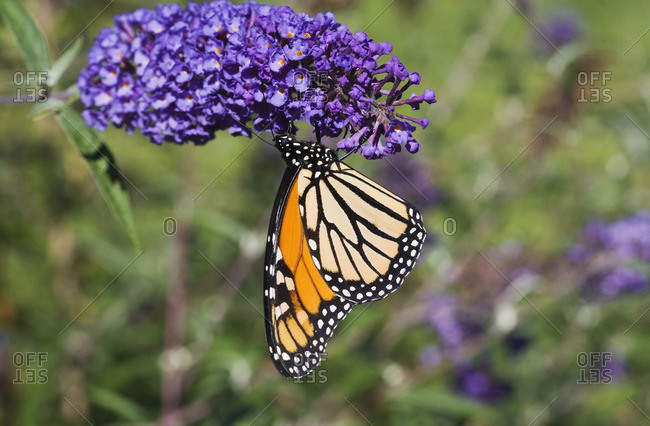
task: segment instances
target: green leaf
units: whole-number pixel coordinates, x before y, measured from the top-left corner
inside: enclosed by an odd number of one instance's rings
[[[97,185],[105,199],[114,217],[118,220],[129,237],[136,251],[140,252],[141,248],[134,221],[129,197],[125,187],[124,177],[117,168],[112,154],[94,130],[87,126],[80,114],[65,106],[58,111],[57,116],[60,124],[72,142],[87,162]]]
[[[66,48],[61,55],[55,62],[50,69],[48,73],[47,83],[51,87],[55,86],[59,79],[78,55],[82,48],[83,44],[83,39],[79,36],[70,46]]]
[[[37,121],[52,114],[57,112],[62,108],[76,101],[79,97],[79,93],[76,85],[73,85],[64,92],[63,91],[64,98],[62,99],[49,96],[46,102],[36,103],[27,114],[26,117],[31,119]]]
[[[147,413],[142,407],[118,394],[112,391],[95,387],[90,387],[90,399],[94,404],[118,415],[123,419],[132,422],[143,422],[147,420]]]
[[[394,403],[398,406],[407,411],[413,410],[418,411],[425,410],[425,412],[434,413],[451,418],[465,418],[470,417],[483,419],[488,423],[493,424],[489,420],[495,420],[498,412],[490,407],[482,404],[473,402],[465,398],[459,396],[445,389],[434,387],[424,387],[417,389],[411,389],[403,393],[396,397]]]
[[[55,112],[65,105],[63,100],[55,98],[48,98],[47,102],[39,102],[34,105],[27,114],[26,117],[34,120],[35,121],[39,120]]]
[[[7,26],[12,31],[27,67],[31,71],[46,71],[50,69],[50,62],[46,39],[37,26],[35,22],[27,11],[19,4],[11,0],[0,0],[0,10]]]

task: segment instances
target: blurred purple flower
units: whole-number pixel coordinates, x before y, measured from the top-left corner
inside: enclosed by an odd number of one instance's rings
[[[613,251],[623,261],[640,260],[650,263],[650,211],[642,211],[633,216],[617,221],[608,225],[602,223],[595,223],[593,226],[597,229],[592,229],[591,233],[595,234],[594,242],[601,245],[605,248]]]
[[[485,310],[475,307],[470,311],[462,308],[459,301],[452,297],[440,294],[437,294],[432,296],[428,305],[427,317],[430,325],[437,332],[445,354],[456,360],[464,359],[465,355],[465,345],[473,341],[484,334],[488,325],[486,318],[490,314]]]
[[[568,256],[571,261],[584,267],[587,278],[584,282],[583,289],[587,296],[611,298],[623,294],[634,294],[648,291],[650,283],[646,269],[650,261],[650,212],[642,211],[634,215],[611,223],[606,223],[600,220],[591,221],[584,227],[582,240],[571,247],[568,252]]]
[[[601,357],[598,367],[601,371],[600,377],[605,381],[608,377],[612,383],[619,383],[625,379],[627,375],[628,369],[627,363],[624,355],[616,351],[606,352],[612,354],[611,359],[607,360]]]
[[[497,377],[491,370],[491,368],[486,362],[482,362],[478,365],[474,365],[466,364],[456,368],[455,373],[456,390],[460,394],[470,398],[484,403],[493,404],[497,403],[505,397],[511,392],[511,385]]]
[[[605,277],[600,284],[601,292],[606,296],[613,297],[621,293],[638,293],[645,292],[648,287],[648,277],[644,274],[635,270],[627,268],[619,268],[614,270]]]
[[[538,26],[540,34],[536,32],[536,44],[541,51],[545,53],[553,53],[555,48],[559,48],[576,40],[582,35],[582,20],[580,15],[575,10],[567,9],[556,12],[540,22]]]
[[[578,264],[582,264],[586,262],[589,258],[590,254],[589,250],[582,244],[574,244],[569,250],[567,255],[569,260],[573,263]]]
[[[418,157],[402,156],[398,156],[388,164],[384,165],[382,171],[381,182],[389,189],[414,203],[417,208],[423,209],[438,204],[442,199],[441,191],[436,187],[430,174],[430,170]]]
[[[251,136],[245,122],[252,120],[256,130],[286,133],[292,122],[304,120],[319,129],[323,136],[338,137],[345,129],[351,136],[339,141],[339,147],[347,152],[358,151],[366,158],[380,158],[400,151],[402,145],[410,152],[417,152],[421,146],[413,137],[416,124],[423,128],[429,123],[397,112],[395,108],[406,104],[416,111],[422,103],[435,103],[435,91],[427,89],[422,96],[412,95],[403,99],[407,89],[421,81],[418,73],[409,73],[397,57],[392,56],[383,65],[377,61],[392,50],[390,43],[376,43],[363,32],[352,33],[329,12],[312,17],[304,13],[295,13],[288,7],[267,6],[250,1],[235,5],[224,0],[200,4],[190,2],[185,9],[175,3],[159,6],[154,10],[141,9],[132,13],[116,16],[113,28],[102,29],[88,55],[88,66],[81,71],[78,82],[82,101],[86,107],[83,116],[88,124],[103,130],[109,121],[131,132],[137,128],[156,144],[164,141],[206,143],[219,130]]]
[[[531,342],[531,338],[527,335],[518,330],[516,330],[504,336],[504,344],[506,351],[509,356],[514,357],[522,353],[529,346]]]
[[[428,368],[433,368],[439,365],[442,361],[443,357],[442,353],[437,345],[429,344],[422,349],[420,353],[420,360],[423,365]]]
[[[646,292],[649,286],[649,282],[648,278],[645,274],[631,268],[619,267],[603,273],[597,273],[591,276],[585,281],[584,288],[585,292],[590,295],[599,295],[609,299],[623,294],[636,294]]]

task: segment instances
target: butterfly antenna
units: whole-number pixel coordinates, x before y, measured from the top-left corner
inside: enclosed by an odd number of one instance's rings
[[[249,132],[249,133],[251,137],[255,137],[259,139],[264,143],[271,146],[276,146],[272,143],[271,143],[260,136],[260,133],[255,132],[254,130],[250,128],[244,123],[243,123],[236,118],[235,118],[233,114],[231,112],[231,118],[244,129]]]
[[[259,139],[264,143],[268,145],[276,147],[275,146],[275,144],[268,141],[260,136],[260,134],[255,132],[252,132],[253,136]],[[273,137],[275,138],[274,134]]]
[[[321,135],[320,128],[317,123],[314,126],[316,138],[318,144],[322,145],[321,140]]]
[[[355,149],[345,154],[343,157],[339,158],[340,162],[351,154],[357,152],[359,148],[355,148]],[[343,138],[344,140],[347,136],[349,129],[346,125],[344,136],[343,134]],[[336,149],[337,157],[339,151],[342,151],[342,149],[337,147]]]
[[[287,132],[287,134],[294,135],[295,135],[297,129],[293,120],[291,120],[288,125]]]
[[[343,156],[339,158],[339,161],[341,161],[348,157],[350,155],[356,152],[359,149],[354,149],[354,150],[347,153]]]

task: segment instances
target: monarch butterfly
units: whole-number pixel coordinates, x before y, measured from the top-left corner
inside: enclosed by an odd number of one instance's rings
[[[275,366],[282,376],[298,378],[308,374],[319,365],[327,343],[336,327],[356,304],[384,298],[399,287],[419,257],[426,234],[420,213],[410,204],[339,160],[334,151],[320,144],[299,141],[291,136],[278,136],[273,140],[288,165],[276,198],[271,218],[265,257],[264,288],[264,304],[267,344]]]

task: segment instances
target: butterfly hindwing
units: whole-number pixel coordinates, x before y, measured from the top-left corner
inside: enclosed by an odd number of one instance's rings
[[[277,196],[270,225],[265,262],[264,297],[266,328],[266,333],[270,354],[277,369],[284,377],[301,377],[312,371],[320,362],[327,343],[337,325],[354,306],[353,302],[340,298],[327,286],[315,265],[308,249],[299,209],[297,182],[306,171],[289,168],[286,173]]]
[[[340,297],[359,303],[380,299],[399,288],[419,257],[426,234],[420,213],[410,204],[365,176],[341,162],[335,160],[325,172],[309,172],[298,181],[299,202],[302,215],[304,231],[313,260],[328,286]]]

